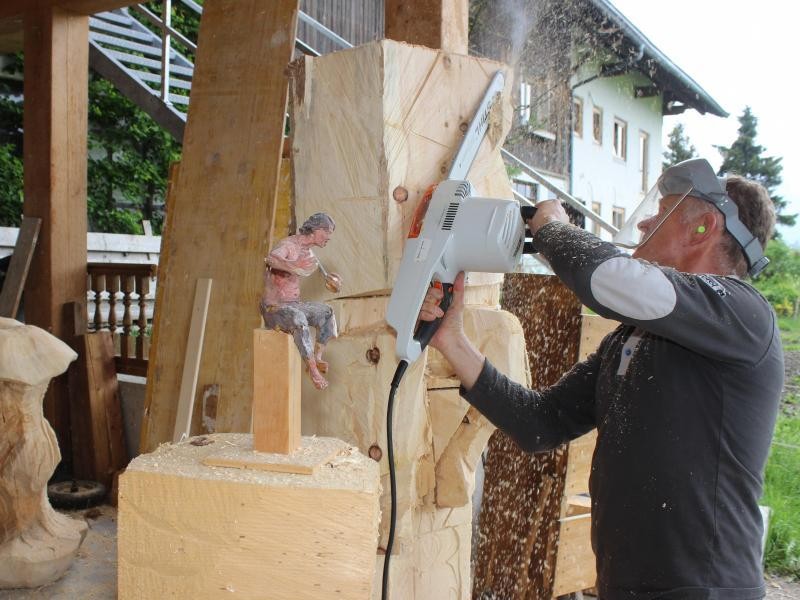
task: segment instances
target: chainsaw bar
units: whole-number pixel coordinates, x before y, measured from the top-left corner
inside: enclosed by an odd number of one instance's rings
[[[465,180],[477,154],[484,137],[488,129],[491,111],[496,101],[500,99],[504,87],[505,77],[503,72],[498,70],[493,77],[469,126],[465,135],[453,160],[447,179]]]

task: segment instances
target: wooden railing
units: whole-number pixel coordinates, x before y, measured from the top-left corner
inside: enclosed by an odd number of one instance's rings
[[[157,264],[88,263],[88,292],[89,317],[88,328],[89,332],[107,329],[112,332],[117,353],[116,362],[118,373],[146,376],[153,302],[151,291],[151,284],[156,275]]]

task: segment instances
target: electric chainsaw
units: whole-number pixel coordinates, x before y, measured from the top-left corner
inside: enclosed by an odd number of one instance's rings
[[[531,218],[535,207],[521,207],[516,200],[475,197],[473,188],[466,178],[490,124],[491,110],[501,97],[505,79],[502,71],[497,71],[489,85],[456,154],[447,178],[426,192],[415,211],[387,312],[386,320],[397,332],[396,351],[399,359],[410,363],[416,360],[434,335],[442,319],[421,323],[417,328],[417,318],[430,284],[442,288],[444,295],[439,307],[446,312],[452,298],[453,283],[459,271],[512,272],[523,252],[532,250],[530,242],[526,243],[525,219]]]

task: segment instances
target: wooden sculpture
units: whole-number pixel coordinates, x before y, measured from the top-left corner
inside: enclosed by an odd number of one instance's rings
[[[37,587],[55,581],[68,569],[87,531],[86,524],[55,512],[47,500],[47,483],[61,457],[54,432],[43,416],[42,401],[50,379],[62,373],[77,356],[66,344],[39,328],[23,325],[15,320],[0,318],[0,588]]]
[[[314,386],[318,389],[324,389],[329,385],[322,373],[327,372],[328,363],[323,360],[322,355],[328,341],[337,336],[336,321],[331,307],[324,303],[300,301],[300,277],[308,277],[319,268],[325,279],[326,288],[336,294],[341,287],[341,278],[335,273],[327,273],[313,252],[312,247],[325,247],[335,228],[335,223],[327,214],[319,212],[309,217],[295,235],[282,239],[265,259],[264,289],[260,305],[265,328],[279,330],[292,335],[305,363]],[[317,329],[316,344],[312,340],[310,326]]]

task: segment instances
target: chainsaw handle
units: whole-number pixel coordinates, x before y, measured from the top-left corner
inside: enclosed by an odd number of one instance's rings
[[[419,343],[421,351],[427,346],[441,324],[443,317],[439,317],[431,321],[421,321],[418,326],[414,334],[413,339]],[[441,310],[446,313],[452,301],[454,285],[451,283],[443,283],[435,282],[433,285],[440,288],[443,293],[443,297],[438,305]]]

